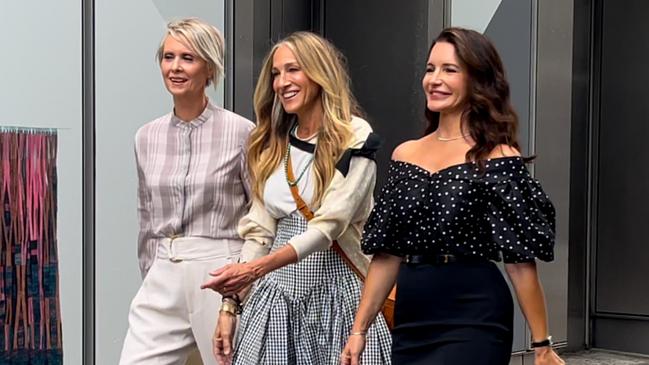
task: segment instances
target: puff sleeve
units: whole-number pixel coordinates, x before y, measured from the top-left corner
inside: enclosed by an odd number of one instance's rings
[[[555,210],[549,198],[543,190],[539,182],[531,177],[522,162],[520,168],[515,170],[504,178],[486,182],[487,188],[487,210],[485,216],[487,225],[485,229],[492,241],[501,252],[504,263],[517,263],[534,261],[536,257],[543,261],[552,261],[554,257],[555,227]]]
[[[404,253],[399,250],[399,243],[401,235],[399,233],[400,222],[396,213],[397,208],[394,196],[396,183],[400,178],[398,169],[392,164],[389,171],[387,180],[382,188],[377,200],[365,225],[361,245],[362,251],[368,255],[382,252],[402,256]]]

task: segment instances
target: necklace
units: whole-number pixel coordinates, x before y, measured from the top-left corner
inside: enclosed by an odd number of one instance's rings
[[[466,133],[468,134],[463,134],[459,136],[455,137],[446,138],[444,137],[436,136],[437,140],[444,142],[447,142],[456,140],[464,138],[470,136],[470,134]]]
[[[313,161],[315,155],[312,155],[303,168],[296,179],[293,181],[288,177],[288,173],[290,154],[291,145],[289,140],[287,140],[287,146],[284,158],[284,163],[285,175],[287,183],[291,186],[296,186],[305,174],[308,169]],[[292,131],[288,132],[291,133],[294,131],[296,127],[294,127]]]

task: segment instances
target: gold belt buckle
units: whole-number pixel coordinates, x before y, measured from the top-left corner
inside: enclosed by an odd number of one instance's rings
[[[182,234],[174,234],[169,237],[170,241],[169,245],[169,249],[171,257],[169,257],[169,260],[174,263],[181,262],[184,260],[175,256],[175,251],[172,249],[173,241],[178,238],[182,237]]]

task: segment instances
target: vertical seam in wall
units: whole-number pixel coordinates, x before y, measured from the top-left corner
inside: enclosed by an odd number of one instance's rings
[[[234,39],[235,35],[234,28],[234,12],[235,0],[225,0],[225,41],[226,47],[225,52],[226,56],[225,58],[226,66],[224,78],[225,84],[224,107],[229,110],[234,110],[234,66],[234,60],[235,46]]]
[[[530,46],[530,83],[529,114],[528,116],[529,120],[528,143],[529,155],[536,155],[536,129],[537,91],[537,75],[538,69],[537,65],[538,59],[538,0],[531,0],[531,23]],[[535,175],[535,168],[534,164],[530,164],[530,171],[533,177]]]
[[[82,359],[84,365],[94,365],[95,361],[95,227],[95,67],[94,0],[82,0],[82,90],[82,222],[82,310]]]
[[[444,28],[452,26],[452,1],[450,0],[444,0],[443,11],[443,26]]]
[[[588,127],[587,186],[588,190],[587,197],[587,236],[586,240],[587,270],[587,317],[586,336],[585,340],[587,348],[593,346],[593,336],[592,319],[597,316],[596,300],[597,272],[597,248],[598,200],[599,141],[600,119],[599,105],[601,85],[601,78],[603,14],[603,5],[601,1],[594,0],[590,2],[591,8],[589,59],[589,92],[587,117]]]

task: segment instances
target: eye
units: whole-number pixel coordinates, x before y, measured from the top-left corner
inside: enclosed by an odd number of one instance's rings
[[[163,55],[163,59],[168,60],[170,60],[174,58],[174,55],[171,53],[166,53]]]
[[[433,67],[435,66],[429,65],[428,64],[425,70],[426,73],[429,73],[434,72],[435,68]]]
[[[296,66],[291,66],[293,67],[289,67],[288,70],[290,72],[296,72],[300,71],[300,68]]]
[[[272,70],[271,73],[271,78],[273,79],[280,74],[279,73],[277,70]]]
[[[445,70],[445,72],[450,73],[455,73],[459,71],[453,67],[446,67]]]
[[[183,55],[183,60],[192,62],[193,60],[194,62],[194,56],[192,55],[187,54]]]

